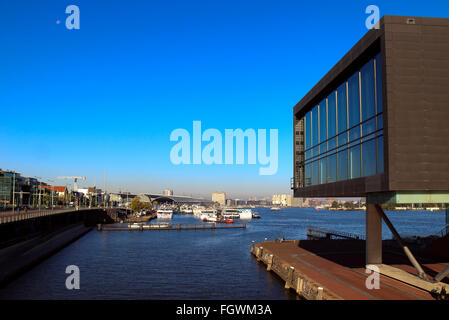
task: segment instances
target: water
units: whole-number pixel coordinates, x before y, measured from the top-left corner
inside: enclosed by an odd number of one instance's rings
[[[317,210],[306,208],[290,208],[277,211],[262,208],[254,210],[261,214],[262,219],[254,219],[247,224],[247,229],[166,231],[122,232],[98,232],[94,230],[35,267],[0,291],[0,299],[196,299],[200,300],[213,299],[293,299],[294,295],[283,289],[284,283],[272,273],[265,272],[265,267],[257,263],[250,253],[250,246],[252,239],[257,242],[284,236],[288,239],[306,239],[306,226],[313,226],[360,234],[364,234],[365,213],[361,211],[337,211]],[[409,211],[386,212],[390,219],[402,235],[425,235],[437,233],[444,227],[445,212]],[[80,269],[80,290],[67,290],[65,286],[66,277],[65,270],[68,265],[77,265]],[[175,216],[172,223],[201,223],[198,219],[191,216]],[[384,238],[391,238],[391,234],[384,225]]]

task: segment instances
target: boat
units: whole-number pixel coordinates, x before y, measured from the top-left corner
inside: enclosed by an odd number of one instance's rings
[[[232,208],[224,208],[222,212],[222,217],[226,219],[238,219],[240,218],[240,214],[241,210],[240,209]]]
[[[204,209],[205,211],[205,207],[201,206],[196,206],[192,208],[193,215],[198,218],[201,218],[202,212]]]
[[[232,219],[220,217],[219,219],[218,217],[216,222],[221,223],[231,224],[234,223],[234,220]]]
[[[206,209],[201,211],[200,219],[205,222],[216,222],[217,220],[218,211],[215,209]]]
[[[261,216],[255,213],[253,213],[252,216],[252,218],[257,219],[261,218]]]
[[[186,205],[182,205],[180,208],[180,213],[185,214],[193,214],[193,209],[190,207]]]
[[[252,219],[252,213],[251,209],[242,209],[240,212],[240,219],[246,219],[248,220]]]
[[[152,224],[148,224],[143,226],[143,229],[160,229],[169,228],[170,226],[170,224],[168,223],[154,223]]]
[[[173,210],[171,209],[160,209],[158,210],[157,211],[157,219],[172,219],[173,215]]]
[[[282,208],[278,207],[272,207],[271,210],[279,210]]]

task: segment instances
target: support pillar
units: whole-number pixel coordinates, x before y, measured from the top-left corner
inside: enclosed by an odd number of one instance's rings
[[[449,206],[447,206],[446,209],[446,234],[448,234],[449,232]]]
[[[382,264],[382,217],[377,208],[375,204],[367,204],[366,215],[366,265],[373,264]]]

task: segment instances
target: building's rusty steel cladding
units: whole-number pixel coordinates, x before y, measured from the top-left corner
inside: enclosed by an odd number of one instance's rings
[[[449,19],[445,18],[406,17],[400,16],[384,16],[380,22],[380,28],[371,30],[314,86],[294,108],[294,119],[299,119],[330,92],[339,82],[362,66],[371,56],[380,50],[383,62],[382,67],[384,149],[384,173],[361,178],[295,189],[295,197],[305,197],[364,196],[368,193],[394,191],[449,191]]]

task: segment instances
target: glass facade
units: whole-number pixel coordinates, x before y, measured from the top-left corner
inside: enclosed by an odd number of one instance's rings
[[[332,91],[332,92],[304,116],[305,128],[304,160],[301,165],[304,169],[304,185],[309,186],[363,177],[383,173],[383,140],[382,99],[382,63],[379,53]]]

